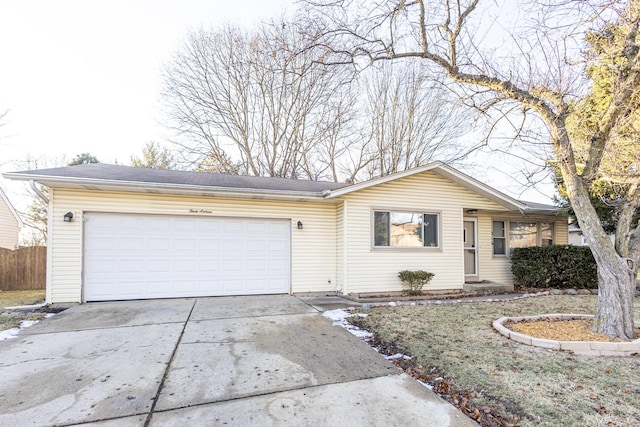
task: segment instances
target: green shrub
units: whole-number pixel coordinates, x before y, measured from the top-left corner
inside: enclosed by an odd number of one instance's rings
[[[519,287],[552,288],[582,288],[593,289],[598,287],[597,267],[590,249],[586,247],[567,245],[556,245],[552,246],[519,248],[514,249],[511,259],[511,270],[514,276],[514,286]]]
[[[423,286],[427,284],[433,278],[435,274],[421,270],[414,271],[406,270],[402,270],[398,275],[404,286],[408,288],[404,292],[408,295],[421,295]]]

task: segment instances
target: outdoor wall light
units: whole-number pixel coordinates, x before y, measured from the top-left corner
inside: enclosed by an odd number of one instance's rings
[[[298,221],[297,224],[297,228],[299,229],[303,229],[303,223],[300,221]]]
[[[469,214],[477,214],[478,210],[476,209],[468,209],[466,212]]]
[[[68,212],[64,215],[63,220],[64,218],[64,222],[71,222],[74,216],[72,212]]]

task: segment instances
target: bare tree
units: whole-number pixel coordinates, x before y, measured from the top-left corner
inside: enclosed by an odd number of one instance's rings
[[[463,154],[463,146],[456,140],[470,130],[470,113],[451,97],[451,93],[435,82],[431,70],[419,63],[398,62],[393,64],[389,63],[378,63],[363,72],[364,84],[366,95],[363,107],[365,111],[364,118],[371,141],[372,159],[367,168],[369,178],[386,175],[423,165],[434,159],[440,160],[450,163]]]
[[[588,197],[595,187],[603,182],[622,181],[607,167],[614,163],[606,161],[618,147],[629,116],[637,112],[640,87],[640,41],[637,36],[640,23],[640,2],[636,0],[623,1],[555,2],[494,2],[479,0],[403,1],[373,2],[357,1],[308,1],[319,13],[311,17],[327,26],[321,44],[332,49],[334,55],[329,61],[342,64],[363,61],[395,61],[402,58],[413,58],[437,66],[469,104],[496,117],[512,120],[517,116],[534,117],[545,126],[545,140],[536,143],[549,145],[550,163],[561,175],[570,201],[596,259],[599,277],[599,295],[593,329],[613,337],[633,338],[633,295],[640,252],[640,226],[635,218],[640,206],[639,157],[640,144],[630,145],[632,162],[623,162],[624,184],[615,202],[618,219],[615,247],[606,234]],[[607,40],[612,27],[620,33],[608,54],[586,56],[585,34],[594,33]],[[582,132],[572,132],[570,121],[581,122],[582,99],[594,94],[602,105],[599,114],[590,116],[591,125],[582,127]],[[603,67],[609,74],[608,96],[591,85],[588,72],[592,66]],[[511,144],[522,145],[524,140],[517,138]],[[526,118],[518,129],[526,129]]]
[[[228,157],[240,159],[239,173],[285,177],[338,176],[337,167],[333,159],[349,142],[340,136],[341,130],[348,122],[350,104],[344,92],[348,89],[340,69],[324,66],[317,61],[321,49],[313,49],[300,53],[301,46],[309,43],[304,32],[294,23],[271,23],[250,34],[231,26],[218,30],[193,32],[184,48],[174,58],[165,73],[166,87],[164,97],[173,126],[180,136],[177,142],[186,156],[197,165],[213,155],[217,162]]]
[[[20,215],[26,226],[30,228],[28,236],[23,243],[30,245],[46,245],[48,232],[48,216],[49,194],[47,187],[37,183],[33,183],[33,187],[27,188],[27,196],[32,198],[32,201]],[[29,170],[63,166],[68,164],[64,157],[54,158],[43,156],[38,157],[27,155],[23,160],[14,162],[19,169],[25,170]],[[76,159],[80,157],[76,155]]]

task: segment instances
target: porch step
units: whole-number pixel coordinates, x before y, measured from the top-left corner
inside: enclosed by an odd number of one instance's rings
[[[514,286],[512,285],[503,284],[492,282],[486,281],[481,282],[468,282],[463,285],[463,290],[466,292],[473,292],[479,295],[484,295],[497,294],[514,291]]]

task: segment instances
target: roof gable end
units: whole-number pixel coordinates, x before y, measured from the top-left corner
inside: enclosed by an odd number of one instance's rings
[[[326,197],[331,198],[337,197],[407,177],[427,172],[433,172],[467,189],[511,210],[525,211],[529,208],[526,204],[511,197],[439,161],[429,163],[429,164],[367,181],[331,191]]]

